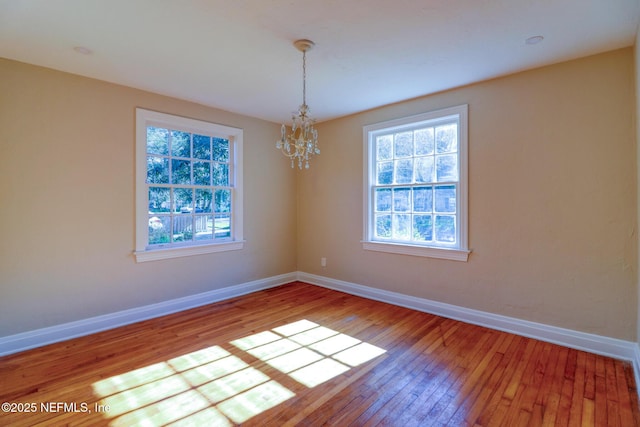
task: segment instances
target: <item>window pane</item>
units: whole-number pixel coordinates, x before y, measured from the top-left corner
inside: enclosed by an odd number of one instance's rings
[[[395,174],[395,182],[399,184],[403,184],[412,183],[413,177],[413,159],[394,160]]]
[[[411,208],[410,198],[411,190],[410,188],[394,188],[393,191],[393,210],[396,212],[410,212]]]
[[[441,213],[456,213],[456,188],[453,184],[448,186],[435,186],[435,211]]]
[[[433,220],[432,215],[414,215],[413,220],[413,236],[414,240],[423,241],[429,241],[433,240]]]
[[[191,184],[191,162],[187,160],[183,160],[171,159],[171,183],[176,184]]]
[[[438,182],[449,181],[458,181],[457,159],[457,155],[443,155],[441,156],[436,156],[436,168],[437,180]]]
[[[215,190],[215,212],[218,213],[231,212],[231,190]]]
[[[215,218],[214,235],[216,239],[221,238],[227,238],[231,237],[231,217],[228,213],[224,215],[216,215]]]
[[[413,190],[413,206],[414,212],[432,212],[433,206],[433,196],[432,187],[415,187]]]
[[[435,219],[435,237],[437,241],[450,243],[454,243],[456,234],[455,225],[455,216],[447,215],[448,216],[441,215],[437,215]]]
[[[212,208],[213,204],[212,202],[213,196],[213,191],[206,189],[196,189],[195,192],[196,197],[195,200],[195,209],[196,213],[205,213],[212,212]]]
[[[457,123],[442,126],[438,126],[435,131],[436,143],[436,153],[449,153],[457,151]]]
[[[229,142],[227,139],[217,138],[213,138],[213,160],[220,162],[229,162]]]
[[[147,127],[147,153],[152,154],[164,155],[168,155],[169,151],[168,144],[168,137],[169,133],[167,129],[152,127]]]
[[[413,132],[406,132],[398,133],[394,135],[394,158],[408,157],[412,156],[414,151],[413,146]]]
[[[196,158],[206,160],[211,160],[211,137],[207,136],[193,134],[193,157]]]
[[[136,262],[142,262],[158,258],[171,258],[199,252],[209,253],[232,250],[244,246],[242,221],[235,222],[235,215],[241,215],[235,199],[242,200],[242,180],[236,182],[233,178],[242,176],[243,164],[242,129],[136,108],[135,161],[136,170],[143,172],[136,174],[135,191],[136,225],[142,225],[142,231],[136,226],[135,242]],[[158,256],[151,256],[152,251],[157,251],[161,245],[166,251],[156,252]],[[194,245],[201,246],[201,250],[194,251],[187,248]],[[145,217],[148,222],[148,230],[143,229]]]
[[[170,188],[150,187],[148,192],[149,202],[149,213],[170,212]]]
[[[391,238],[391,216],[389,213],[384,215],[375,215],[375,237]]]
[[[393,220],[392,224],[393,226],[392,237],[397,240],[410,240],[411,236],[411,215],[407,214],[393,214]]]
[[[380,136],[376,138],[376,160],[380,161],[383,160],[388,160],[392,159],[393,155],[392,148],[393,139],[392,135],[383,135],[385,136]]]
[[[213,166],[213,185],[218,186],[229,186],[229,168],[228,164],[214,163]]]
[[[460,169],[467,164],[467,133],[460,131],[466,129],[468,106],[462,105],[428,113],[365,126],[364,130],[365,168],[365,197],[367,204],[364,210],[366,226],[364,230],[365,242],[379,241],[390,245],[376,246],[375,250],[402,253],[406,251],[391,245],[405,245],[420,246],[424,248],[461,249],[462,252],[414,249],[408,252],[416,255],[449,259],[462,259],[467,248],[466,236],[467,212],[460,212],[461,207],[466,207],[467,191],[466,181],[461,183],[459,179],[467,173]],[[462,242],[458,241],[459,234],[466,239]],[[365,250],[375,248],[364,244]]]
[[[387,211],[391,211],[391,189],[375,189],[375,211],[380,212]]]
[[[211,162],[193,162],[193,176],[195,185],[207,185],[207,186],[211,185],[211,170],[210,172]]]
[[[168,159],[159,157],[151,156],[147,156],[147,177],[146,182],[153,184],[164,184],[169,183],[169,164]]]
[[[193,189],[184,189],[180,188],[173,190],[174,202],[174,207],[173,211],[177,213],[191,213],[193,210]]]
[[[388,184],[392,184],[393,180],[393,162],[381,162],[377,163],[377,178],[376,182],[381,185]]]
[[[194,220],[195,226],[195,240],[213,240],[213,215],[197,215]]]
[[[170,243],[170,217],[165,215],[149,215],[148,245],[157,244],[161,244]]]
[[[426,183],[433,182],[434,178],[434,158],[431,156],[424,157],[419,157],[415,159],[415,183]]]
[[[191,156],[191,148],[190,133],[180,131],[172,130],[171,133],[171,156],[190,158]]]
[[[415,145],[415,155],[428,155],[433,154],[434,148],[434,128],[427,128],[414,131]]]
[[[173,241],[180,242],[193,240],[193,216],[188,214],[184,214],[180,215],[173,216]]]

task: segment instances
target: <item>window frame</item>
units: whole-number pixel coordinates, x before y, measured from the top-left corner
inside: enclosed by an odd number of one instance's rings
[[[441,109],[407,117],[367,125],[363,126],[364,157],[363,161],[364,183],[363,211],[364,213],[362,246],[366,250],[467,262],[470,251],[468,247],[468,103],[457,106]],[[380,135],[436,125],[437,123],[456,120],[458,125],[458,175],[456,201],[456,245],[430,243],[420,244],[413,242],[385,239],[376,239],[374,233],[374,211],[376,179],[376,164],[375,137]],[[420,184],[407,184],[408,187],[419,185],[437,185],[437,181]]]
[[[140,108],[136,108],[136,153],[135,158],[136,172],[135,191],[136,199],[135,222],[135,246],[134,255],[137,262],[142,262],[243,249],[244,244],[243,235],[243,133],[242,129],[209,122]],[[231,220],[231,238],[217,242],[211,240],[203,241],[193,241],[187,243],[149,246],[149,186],[155,185],[147,183],[147,126],[156,126],[185,132],[202,134],[229,140],[230,147],[229,178],[232,195]],[[190,184],[194,189],[195,185]]]

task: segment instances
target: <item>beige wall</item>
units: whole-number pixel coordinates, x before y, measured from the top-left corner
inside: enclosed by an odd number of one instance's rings
[[[501,78],[319,124],[322,153],[307,172],[293,172],[272,145],[279,132],[278,125],[158,95],[5,60],[0,65],[0,337],[206,291],[297,270],[494,313],[627,340],[638,339],[636,153],[633,49],[629,48]],[[131,255],[134,244],[134,111],[137,106],[243,128],[245,145],[245,250],[138,264]],[[465,103],[469,104],[470,190],[469,244],[474,251],[467,263],[362,251],[362,125]],[[328,267],[320,268],[320,257],[327,257]]]
[[[274,147],[279,131],[279,125],[108,83],[0,59],[0,281],[0,337],[8,335],[189,295],[285,273],[296,271],[295,210],[295,174]],[[134,244],[134,132],[135,106],[244,128],[245,237],[247,241],[244,250],[137,264],[132,255]]]
[[[637,260],[636,152],[633,48],[629,48],[529,71],[319,124],[322,154],[308,172],[298,176],[298,270],[309,273],[498,314],[626,340],[637,340]],[[465,103],[469,105],[469,243],[473,251],[467,263],[366,251],[362,250],[362,201],[363,125]],[[320,257],[327,257],[327,268],[320,268]]]
[[[636,151],[636,160],[637,168],[640,167],[640,150],[638,150],[638,145],[640,145],[640,22],[636,32],[636,36],[634,49],[635,67],[635,99],[636,103],[635,107]],[[637,191],[638,215],[637,227],[640,226],[640,173],[638,173],[638,169],[636,169]],[[637,335],[636,339],[639,344],[640,342],[640,282],[638,282],[638,292]],[[638,254],[640,257],[640,249]]]

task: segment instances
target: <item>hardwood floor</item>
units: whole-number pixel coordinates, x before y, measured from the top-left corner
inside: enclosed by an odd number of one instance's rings
[[[294,283],[168,316],[0,358],[0,402],[9,402],[0,414],[0,425],[170,425],[179,425],[368,426],[640,426],[638,395],[629,363],[304,284]]]

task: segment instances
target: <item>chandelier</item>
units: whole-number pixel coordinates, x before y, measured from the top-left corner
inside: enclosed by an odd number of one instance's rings
[[[276,148],[280,150],[283,154],[291,160],[291,167],[293,168],[296,162],[300,170],[304,164],[305,169],[309,169],[309,160],[315,154],[321,154],[317,146],[317,132],[313,126],[315,120],[309,116],[310,110],[306,103],[306,52],[314,46],[313,41],[302,39],[293,43],[296,48],[303,53],[303,102],[299,107],[297,112],[292,112],[292,120],[291,133],[287,136],[285,123],[281,127],[281,139],[276,142]]]

